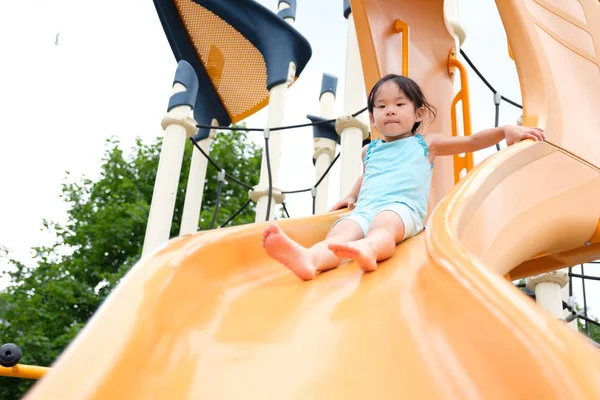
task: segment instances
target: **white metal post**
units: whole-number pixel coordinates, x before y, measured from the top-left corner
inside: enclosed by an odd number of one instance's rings
[[[536,301],[538,305],[546,310],[552,315],[557,318],[563,318],[562,293],[561,289],[568,283],[568,273],[564,270],[558,270],[532,277],[527,279],[527,288],[535,293],[536,297]]]
[[[272,187],[272,193],[268,218],[267,215],[267,208],[269,201],[268,189],[269,187],[269,178],[267,164],[267,148],[263,149],[259,184],[249,191],[250,198],[257,203],[256,211],[255,222],[261,222],[274,219],[276,204],[283,202],[284,198],[279,188],[279,174],[282,144],[282,131],[269,131],[269,153]],[[294,63],[290,61],[289,65],[287,81],[270,89],[269,96],[269,110],[267,124],[268,128],[280,127],[284,125],[287,88],[293,82],[296,71],[296,67]],[[291,7],[287,2],[281,1],[278,4],[278,11]],[[294,18],[288,17],[283,19],[291,25],[294,25]]]
[[[362,173],[362,164],[361,157],[362,143],[368,136],[368,128],[362,119],[364,118],[364,112],[362,117],[354,118],[362,124],[347,124],[341,131],[341,158],[340,156],[341,168],[340,194],[343,198],[350,192],[353,186]],[[354,21],[351,12],[348,18],[347,55],[344,96],[344,113],[351,114],[356,112],[363,108],[366,102],[364,87],[364,80]]]
[[[293,80],[296,71],[294,63],[290,63],[288,74],[288,78],[286,82],[275,86],[270,90],[268,120],[266,125],[270,128],[279,127],[284,126],[285,108],[287,89]],[[269,131],[269,141],[270,165],[273,188],[271,199],[271,205],[269,215],[269,220],[273,219],[276,206],[276,204],[283,202],[283,196],[278,188],[279,184],[279,174],[281,153],[282,131]],[[269,182],[267,164],[267,151],[263,148],[260,178],[258,185],[250,191],[250,196],[257,204],[255,222],[261,222],[266,221],[267,216],[268,194]]]
[[[145,255],[154,250],[169,239],[182,163],[186,137],[194,134],[197,130],[195,121],[189,115],[192,107],[185,105],[174,107],[163,119],[162,125],[165,132],[155,183],[143,248],[141,255]],[[185,91],[186,87],[179,83],[174,83],[173,88],[174,93]]]
[[[194,146],[192,150],[192,159],[189,173],[179,235],[184,235],[193,233],[197,231],[203,197],[203,192],[205,184],[208,159]],[[208,137],[198,142],[198,146],[208,155],[210,151],[210,145],[215,136],[216,132],[214,129],[211,129]],[[218,126],[218,122],[214,118],[211,125]]]
[[[330,119],[334,117],[335,113],[335,104],[336,96],[331,92],[329,91],[322,94],[320,100],[320,115],[326,119]]]
[[[314,152],[316,172],[316,179],[315,183],[321,178],[333,160],[337,143],[331,139],[325,138],[314,138]],[[317,188],[315,202],[315,214],[325,213],[327,207],[327,203],[329,183],[329,177],[327,174],[323,179]],[[335,97],[334,93],[327,91],[322,94],[320,100],[320,116],[327,119],[332,119],[335,114]]]

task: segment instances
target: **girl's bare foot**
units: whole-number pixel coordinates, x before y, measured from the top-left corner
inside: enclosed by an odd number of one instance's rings
[[[367,243],[355,242],[354,243],[340,244],[329,244],[328,247],[337,257],[344,259],[349,258],[357,262],[360,268],[365,272],[371,272],[377,269],[376,253],[373,247]]]
[[[306,280],[310,280],[315,277],[316,267],[307,249],[292,240],[275,224],[270,224],[263,233],[263,245],[268,255],[283,264],[301,279]]]

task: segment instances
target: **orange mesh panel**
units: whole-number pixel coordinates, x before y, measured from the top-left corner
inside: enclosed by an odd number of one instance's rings
[[[175,0],[179,13],[198,54],[233,123],[240,121],[258,111],[268,103],[269,94],[266,88],[266,67],[262,54],[249,41],[230,25],[208,10],[191,0]]]

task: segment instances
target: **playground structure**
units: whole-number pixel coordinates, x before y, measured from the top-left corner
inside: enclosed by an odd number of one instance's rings
[[[267,257],[260,245],[260,234],[285,194],[278,188],[279,152],[287,86],[295,83],[310,57],[310,46],[293,27],[296,2],[280,1],[278,16],[254,2],[199,0],[154,0],[174,53],[180,62],[164,126],[166,133],[142,258],[27,398],[237,398],[241,397],[376,398],[597,398],[600,394],[600,358],[591,343],[564,323],[561,289],[567,282],[565,267],[600,259],[600,193],[597,100],[600,81],[595,43],[599,38],[600,10],[595,1],[496,0],[519,75],[523,101],[523,125],[543,127],[548,138],[544,143],[520,142],[473,166],[472,154],[437,161],[426,231],[398,246],[396,254],[374,274],[363,274],[353,263],[320,276],[310,283],[301,282]],[[404,73],[419,82],[440,113],[428,130],[453,134],[470,134],[469,94],[465,68],[458,58],[464,36],[451,1],[351,0],[343,11],[348,20],[348,61],[345,80],[344,115],[331,122],[336,80],[328,76],[321,91],[321,117],[310,116],[315,126],[315,180],[322,185],[340,140],[341,194],[347,193],[360,173],[360,150],[364,139],[379,135],[361,119],[364,97],[358,81],[369,89],[386,72]],[[257,224],[196,232],[210,139],[216,128],[240,121],[269,104],[269,112],[260,182],[249,194],[257,204]],[[344,211],[323,214],[323,192],[315,191],[315,216],[279,221],[292,238],[307,246],[323,238],[331,225]],[[176,186],[186,137],[199,146],[193,157],[180,237],[168,241]],[[228,40],[238,40],[237,55],[246,57],[248,74],[265,84],[239,94],[229,89],[257,83],[228,69]],[[537,306],[510,282],[522,277],[536,296]],[[277,41],[264,40],[252,26],[278,31]],[[220,40],[221,47],[202,44],[202,40]],[[456,115],[460,103],[462,122]]]

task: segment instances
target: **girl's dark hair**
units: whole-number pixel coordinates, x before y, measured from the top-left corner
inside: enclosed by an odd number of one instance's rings
[[[376,83],[372,89],[368,97],[368,104],[367,104],[369,113],[373,113],[376,97],[382,85],[389,81],[393,81],[398,87],[408,98],[414,104],[415,110],[422,107],[424,108],[425,112],[429,113],[433,120],[436,115],[436,110],[427,100],[418,84],[410,78],[404,76],[393,74],[388,74]],[[411,131],[414,133],[421,127],[421,122],[416,122]]]

